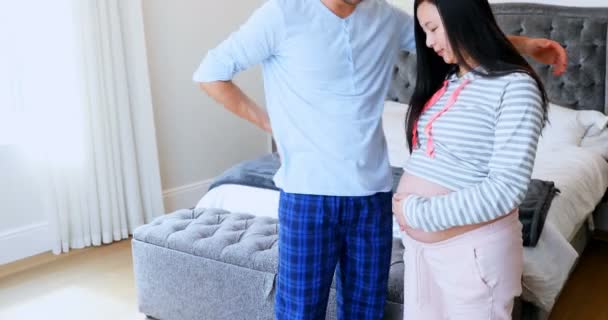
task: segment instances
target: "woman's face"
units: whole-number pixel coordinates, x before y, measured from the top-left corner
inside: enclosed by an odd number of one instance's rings
[[[434,4],[427,2],[423,2],[418,6],[417,13],[417,17],[421,27],[426,35],[426,46],[434,50],[436,54],[442,57],[447,64],[456,64],[457,60],[450,45],[440,16],[436,6]]]

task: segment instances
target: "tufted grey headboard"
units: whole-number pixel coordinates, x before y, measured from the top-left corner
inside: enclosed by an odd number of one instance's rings
[[[597,110],[608,114],[608,73],[606,44],[608,40],[608,8],[583,8],[536,4],[514,3],[503,3],[492,5],[498,23],[507,35],[524,35],[532,37],[549,38],[559,42],[566,48],[569,58],[567,71],[564,75],[557,77],[552,75],[551,68],[546,65],[541,65],[529,60],[531,64],[543,80],[551,101],[574,109]],[[402,53],[396,66],[387,99],[408,103],[414,88],[415,78],[415,55],[407,53]]]

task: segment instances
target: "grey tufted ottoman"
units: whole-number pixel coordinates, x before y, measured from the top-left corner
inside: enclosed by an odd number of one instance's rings
[[[260,319],[273,319],[274,290],[278,253],[277,219],[266,217],[257,217],[249,214],[233,213],[217,209],[184,209],[158,218],[152,222],[135,230],[132,245],[139,309],[151,319],[171,320]],[[403,279],[402,244],[396,239],[393,244],[393,254],[385,319],[402,319]],[[327,319],[335,319],[335,290],[332,288],[329,299]]]

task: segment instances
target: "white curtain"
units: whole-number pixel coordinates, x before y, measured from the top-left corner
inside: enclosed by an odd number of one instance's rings
[[[27,166],[38,180],[39,190],[50,224],[54,240],[52,247],[54,253],[66,252],[70,249],[102,244],[126,238],[138,227],[164,212],[161,188],[142,19],[141,0],[0,0],[1,53],[0,74],[0,143],[17,144],[27,156]]]

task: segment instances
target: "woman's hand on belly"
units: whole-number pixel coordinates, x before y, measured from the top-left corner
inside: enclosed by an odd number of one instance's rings
[[[470,225],[452,227],[444,230],[432,232],[427,232],[421,229],[412,228],[407,222],[403,208],[403,203],[410,195],[414,195],[429,198],[445,195],[454,191],[422,178],[404,173],[401,179],[396,192],[394,195],[392,204],[393,212],[400,226],[401,231],[406,233],[410,237],[418,241],[431,243],[445,240],[464,233],[478,228],[493,221]]]
[[[400,226],[400,230],[403,231],[410,230],[411,228],[407,223],[403,209],[403,201],[412,193],[403,192],[401,193],[394,193],[392,201],[392,207],[393,213],[397,221]]]
[[[408,225],[403,208],[404,201],[411,195],[415,195],[424,197],[428,197],[447,194],[451,192],[451,190],[433,183],[425,179],[404,173],[401,178],[398,186],[393,198],[393,202],[392,206],[395,217],[400,226],[401,231],[409,233],[416,229],[414,229]],[[419,230],[416,231],[420,233],[425,231]]]

